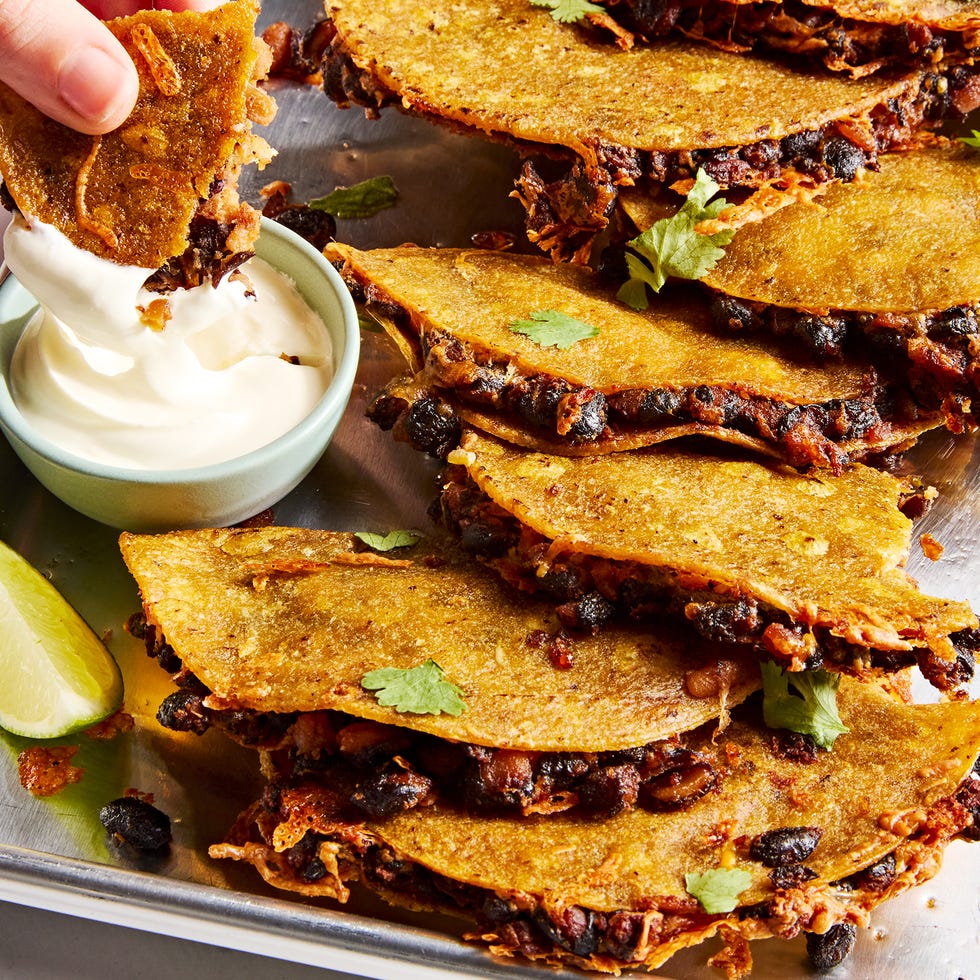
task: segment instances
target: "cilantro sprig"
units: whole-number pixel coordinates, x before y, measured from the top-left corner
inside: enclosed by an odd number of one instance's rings
[[[308,202],[311,208],[324,211],[339,219],[347,219],[368,218],[389,207],[394,205],[398,197],[398,192],[391,177],[386,175],[371,177],[350,187],[338,187],[324,197],[316,198]]]
[[[849,728],[841,721],[837,706],[837,694],[840,676],[825,670],[786,672],[775,663],[764,661],[760,663],[763,683],[763,715],[765,724],[771,728],[785,729],[811,736],[819,747],[832,749],[836,736],[849,732]]]
[[[360,683],[364,689],[375,692],[378,702],[401,713],[430,714],[437,715],[441,713],[458,716],[466,709],[461,689],[445,679],[445,672],[432,658],[421,664],[407,669],[389,667],[376,669],[365,674]]]
[[[605,8],[588,0],[530,0],[532,5],[549,9],[553,18],[562,23],[574,23],[584,18],[590,13],[597,14],[605,13]]]
[[[354,532],[354,536],[375,551],[383,552],[402,547],[409,547],[417,543],[423,537],[420,533],[408,530],[393,530],[383,535],[378,533],[362,531]]]
[[[980,131],[976,130],[972,130],[972,136],[959,138],[959,141],[970,147],[976,149],[980,149]]]
[[[751,885],[752,877],[747,870],[735,868],[715,868],[702,873],[686,873],[685,878],[685,886],[688,893],[698,900],[708,914],[726,913],[733,911],[738,903],[738,896]]]
[[[725,255],[722,246],[729,244],[734,235],[734,229],[726,229],[711,235],[700,234],[695,229],[700,222],[715,218],[729,203],[723,198],[710,199],[719,191],[719,185],[700,168],[693,186],[684,203],[676,214],[659,220],[640,235],[628,242],[626,258],[630,279],[619,289],[618,298],[636,310],[646,309],[648,305],[647,287],[658,293],[668,278],[700,279]]]
[[[523,334],[541,346],[553,346],[562,349],[567,349],[580,340],[598,335],[600,329],[559,311],[551,310],[532,311],[527,320],[517,320],[511,323],[510,328],[512,332]]]

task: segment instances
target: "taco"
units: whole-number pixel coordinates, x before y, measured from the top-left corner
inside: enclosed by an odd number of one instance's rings
[[[396,380],[374,401],[369,414],[384,428],[392,428],[418,448],[438,456],[455,445],[463,421],[515,443],[563,455],[589,455],[639,447],[698,433],[767,453],[799,466],[820,465],[840,469],[847,462],[903,448],[938,421],[938,415],[920,412],[912,399],[858,361],[816,367],[780,356],[768,345],[716,333],[701,293],[681,286],[648,311],[638,312],[619,302],[608,286],[584,267],[554,264],[543,258],[488,251],[408,248],[367,251],[332,244],[327,251],[358,298],[365,300],[407,357],[412,377]],[[553,324],[557,334],[541,336],[534,331]]]
[[[487,945],[494,954],[617,973],[624,968],[658,967],[677,951],[718,935],[725,947],[709,961],[736,978],[751,970],[749,940],[807,934],[812,956],[826,968],[828,952],[845,953],[875,906],[934,875],[951,838],[974,835],[980,807],[980,778],[972,768],[980,747],[980,710],[976,703],[958,702],[912,706],[898,702],[874,686],[844,678],[839,689],[840,712],[849,730],[837,738],[832,751],[804,760],[776,750],[751,701],[743,705],[720,738],[703,729],[690,743],[727,773],[717,788],[678,812],[656,811],[638,807],[595,821],[572,812],[522,818],[466,813],[442,801],[387,816],[367,818],[348,803],[346,777],[331,768],[296,778],[274,778],[259,802],[244,812],[223,843],[211,846],[210,856],[250,862],[275,887],[345,901],[355,880],[396,905],[461,913],[477,922],[467,937]]]
[[[259,228],[259,213],[238,199],[237,181],[242,165],[268,162],[273,151],[252,129],[252,122],[268,123],[276,111],[273,101],[256,86],[271,62],[267,47],[253,35],[259,7],[257,0],[240,0],[204,13],[147,10],[106,24],[132,56],[141,80],[135,110],[117,130],[97,137],[81,134],[48,118],[0,82],[0,169],[8,203],[26,216],[54,226],[75,245],[113,262],[158,270],[146,285],[157,292],[217,280],[249,257]]]
[[[973,148],[946,142],[909,154],[895,154],[881,160],[881,170],[853,184],[834,186],[815,204],[788,207],[758,223],[746,224],[735,234],[722,259],[701,280],[712,296],[715,325],[743,335],[764,331],[786,335],[821,360],[856,354],[869,357],[883,369],[905,373],[917,398],[925,407],[942,410],[950,429],[975,428],[980,397],[980,325],[980,242],[976,228],[980,201],[980,156]],[[638,227],[646,227],[661,213],[639,197],[626,194],[621,202]]]
[[[529,234],[544,250],[559,258],[586,258],[596,235],[607,227],[619,188],[691,181],[701,169],[722,187],[777,189],[776,199],[807,197],[831,180],[849,180],[876,163],[879,153],[912,144],[916,130],[951,113],[958,116],[976,103],[971,71],[914,70],[893,78],[852,79],[804,72],[759,57],[719,51],[684,40],[626,51],[593,43],[555,21],[547,11],[518,0],[376,4],[367,0],[332,0],[327,5],[335,33],[324,63],[324,86],[339,105],[359,104],[374,113],[387,105],[490,138],[508,141],[525,154],[554,157],[558,173],[553,178],[539,162],[527,160],[516,193],[527,211]]]
[[[575,458],[527,452],[472,429],[447,459],[452,466],[443,480],[442,519],[470,551],[522,589],[553,595],[568,626],[598,625],[619,612],[647,620],[669,613],[688,619],[703,635],[751,646],[793,670],[825,666],[859,673],[917,665],[935,686],[949,690],[971,679],[980,632],[968,603],[922,595],[903,567],[908,553],[911,522],[899,509],[907,486],[890,474],[857,464],[836,475],[818,471],[807,474],[745,458],[709,456],[671,444],[613,455]]]
[[[121,552],[142,593],[146,648],[177,680],[179,689],[162,703],[158,719],[169,728],[201,733],[212,726],[272,757],[278,767],[301,773],[329,763],[348,772],[362,812],[390,812],[449,797],[477,812],[551,813],[577,808],[596,815],[636,806],[681,808],[717,785],[718,768],[684,746],[686,734],[702,726],[723,727],[728,711],[760,686],[759,667],[734,649],[679,631],[619,625],[594,636],[564,631],[549,602],[521,597],[453,546],[430,543],[399,549],[399,558],[366,550],[353,535],[283,528],[121,536]],[[387,703],[365,679],[379,671],[395,672],[393,683],[417,684],[429,699],[422,708]]]
[[[678,0],[653,5],[634,0],[598,0],[603,10],[586,13],[578,23],[592,26],[627,49],[635,43],[678,34],[729,50],[742,52],[757,49],[801,58],[857,77],[883,69],[903,69],[912,64],[935,65],[946,60],[959,64],[978,56],[977,31],[980,26],[980,4],[969,0],[900,0],[885,3],[870,0],[800,0]]]

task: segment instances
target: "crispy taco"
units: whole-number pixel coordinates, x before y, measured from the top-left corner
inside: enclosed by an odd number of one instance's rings
[[[916,664],[935,686],[949,690],[971,679],[980,630],[968,603],[923,595],[904,570],[912,523],[899,509],[906,486],[892,475],[856,463],[837,476],[824,471],[807,474],[753,460],[703,455],[673,443],[615,455],[574,458],[528,452],[473,430],[465,434],[460,448],[450,453],[441,499],[443,520],[469,550],[521,589],[552,594],[569,626],[597,625],[619,612],[650,620],[669,612],[682,615],[705,635],[755,647],[794,671],[823,665],[863,673],[873,668],[892,669]]]
[[[820,465],[840,469],[846,462],[902,448],[940,420],[938,415],[919,411],[913,399],[857,360],[817,367],[782,357],[765,344],[716,333],[701,293],[681,286],[651,309],[638,313],[616,299],[610,287],[584,267],[554,264],[543,258],[488,251],[408,248],[366,251],[333,244],[326,252],[340,267],[355,296],[365,301],[405,353],[412,376],[395,380],[369,410],[375,422],[437,456],[456,445],[462,421],[518,444],[563,455],[589,455],[640,447],[676,437],[702,434],[762,451],[799,466]],[[536,335],[536,327],[554,326],[557,333]]]
[[[721,260],[701,281],[712,293],[714,320],[719,327],[744,335],[762,331],[787,335],[823,359],[857,351],[885,367],[907,373],[920,403],[943,411],[951,428],[975,427],[980,403],[980,240],[977,218],[980,207],[980,153],[957,143],[942,143],[911,154],[896,154],[882,159],[880,172],[867,174],[860,182],[832,187],[817,203],[790,207],[737,231]],[[638,227],[646,227],[656,215],[639,196],[625,195],[622,203]]]
[[[83,135],[50,119],[0,82],[0,169],[8,203],[26,216],[54,226],[75,245],[117,263],[158,270],[146,286],[159,291],[217,280],[249,257],[259,226],[259,213],[238,199],[237,180],[243,164],[268,162],[273,151],[252,129],[252,122],[268,123],[274,114],[274,102],[256,86],[270,64],[268,48],[253,34],[259,7],[257,0],[239,0],[203,13],[147,10],[106,23],[132,56],[140,78],[139,96],[131,116],[116,130],[100,136]]]
[[[324,82],[328,94],[341,105],[359,104],[373,113],[388,105],[483,136],[510,141],[528,156],[547,155],[558,159],[556,176],[528,159],[516,192],[528,212],[529,234],[542,248],[560,258],[585,258],[596,235],[606,228],[620,187],[689,181],[702,169],[722,187],[777,189],[766,200],[793,200],[835,180],[849,180],[876,162],[879,152],[909,145],[920,126],[973,107],[976,101],[970,70],[916,69],[896,77],[849,78],[805,72],[752,55],[739,55],[680,40],[628,51],[593,43],[555,21],[547,11],[520,0],[376,4],[370,0],[332,0],[326,5],[336,33],[325,59]]]
[[[725,946],[710,962],[737,978],[752,969],[748,940],[809,934],[808,943],[826,968],[828,950],[845,953],[875,906],[934,875],[951,838],[974,835],[980,810],[980,779],[972,769],[980,747],[980,708],[973,702],[905,706],[873,686],[845,678],[839,689],[840,713],[849,731],[837,738],[832,751],[805,759],[775,749],[752,701],[746,702],[720,738],[703,729],[690,744],[727,774],[716,789],[674,813],[637,807],[596,821],[571,812],[522,818],[466,813],[444,801],[368,819],[349,803],[346,775],[328,764],[323,771],[273,781],[257,804],[244,812],[225,842],[210,847],[211,856],[249,862],[275,887],[347,901],[350,883],[356,880],[396,905],[461,913],[477,921],[473,938],[496,954],[608,972],[661,965],[677,951],[717,935]]]
[[[974,0],[742,0],[675,0],[654,4],[632,0],[599,0],[598,5],[605,9],[586,12],[578,22],[594,28],[623,47],[677,34],[707,42],[726,50],[742,52],[756,49],[802,58],[857,77],[883,69],[903,69],[912,64],[935,65],[947,60],[958,64],[977,57],[980,5]]]
[[[390,812],[449,796],[476,811],[553,813],[575,807],[596,815],[634,806],[680,808],[717,785],[717,766],[684,746],[686,734],[702,726],[723,727],[729,710],[760,686],[759,667],[732,648],[683,632],[621,624],[594,636],[565,631],[549,603],[518,596],[494,575],[451,546],[423,543],[397,557],[367,550],[350,534],[269,528],[121,536],[121,551],[142,593],[147,651],[178,679],[179,689],[162,704],[158,718],[169,728],[199,732],[214,726],[299,773],[329,759],[353,778],[362,812]],[[380,697],[364,678],[394,671],[393,683],[416,683],[431,700],[414,708]]]

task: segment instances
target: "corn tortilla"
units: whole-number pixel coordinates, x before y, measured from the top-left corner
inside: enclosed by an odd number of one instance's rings
[[[119,539],[123,555],[140,588],[148,622],[158,627],[183,663],[211,690],[210,707],[275,712],[331,709],[456,740],[500,747],[547,751],[596,751],[639,745],[695,728],[744,698],[759,685],[757,668],[744,662],[735,665],[732,689],[712,698],[692,699],[683,687],[685,670],[733,653],[692,638],[623,627],[573,641],[573,667],[560,670],[527,641],[535,631],[558,632],[557,620],[547,603],[516,601],[492,574],[448,550],[422,551],[409,557],[357,552],[351,534],[271,528],[251,531],[210,530],[150,536],[125,534]],[[413,668],[431,657],[443,668],[449,681],[462,687],[467,708],[459,717],[402,713],[383,705],[359,683],[367,672],[384,667]]]

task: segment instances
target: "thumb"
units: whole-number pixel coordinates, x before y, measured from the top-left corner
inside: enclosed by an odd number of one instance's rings
[[[79,131],[92,134],[106,132],[120,125],[132,110],[138,93],[139,81],[134,65],[125,50],[102,23],[74,0],[0,0],[0,79],[47,115]]]

